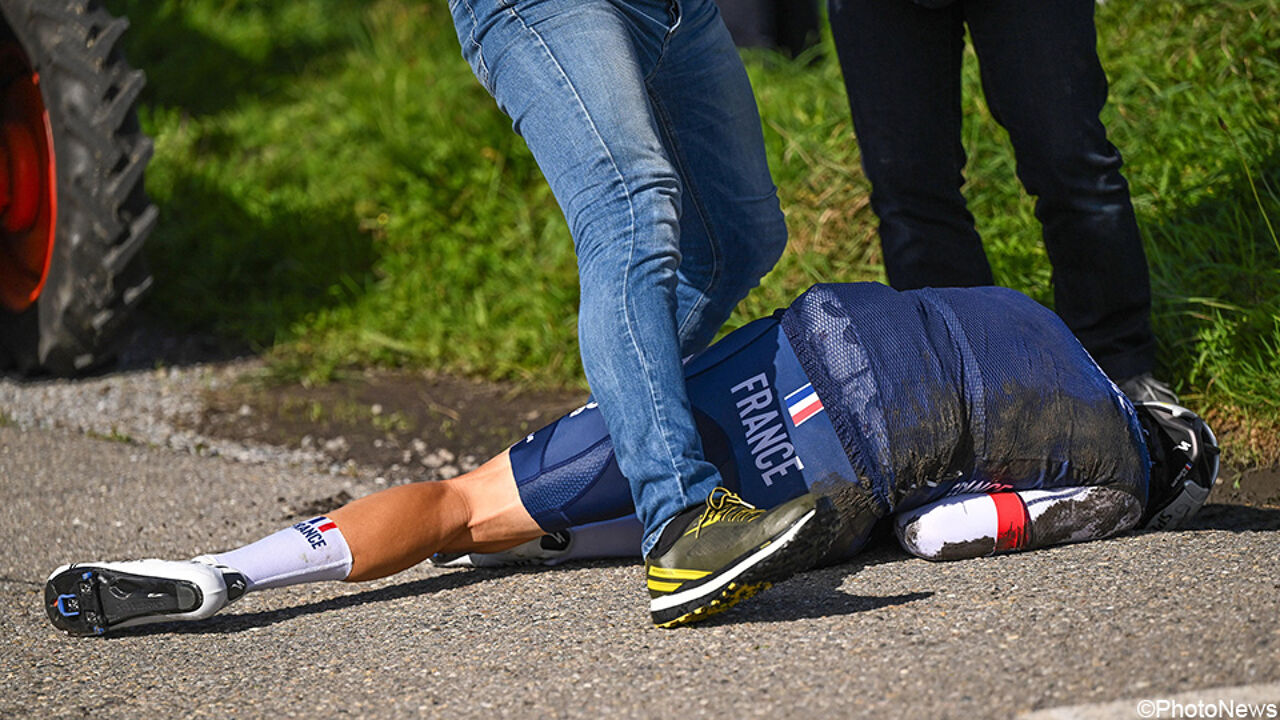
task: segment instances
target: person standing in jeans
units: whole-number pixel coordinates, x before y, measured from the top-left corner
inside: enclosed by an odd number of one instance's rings
[[[707,345],[736,305],[775,264],[785,245],[786,229],[766,160],[760,118],[743,64],[712,0],[451,0],[450,7],[464,58],[531,149],[568,222],[578,259],[580,288],[579,341],[586,376],[613,441],[620,470],[628,480],[644,533],[641,549],[649,565],[650,608],[655,624],[670,626],[700,620],[817,561],[821,543],[834,531],[834,509],[816,497],[765,513],[713,490],[722,484],[718,469],[704,458],[684,383],[682,359]],[[673,592],[665,578],[701,578],[698,591]]]
[[[994,118],[1008,131],[1015,153],[1018,177],[1035,200],[1052,269],[1056,311],[1103,369],[1133,401],[1176,401],[1170,387],[1152,378],[1155,344],[1150,321],[1150,279],[1119,152],[1109,141],[1099,115],[1107,99],[1107,81],[1096,51],[1095,0],[1053,0],[1032,3],[1004,0],[829,0],[830,20],[848,94],[864,170],[872,185],[871,204],[876,214],[889,284],[901,290],[932,286],[975,286],[995,283],[990,266],[961,190],[966,159],[962,143],[961,68],[967,26],[979,63],[984,94]]]

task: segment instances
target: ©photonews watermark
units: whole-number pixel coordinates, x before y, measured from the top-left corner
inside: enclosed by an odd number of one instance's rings
[[[1175,719],[1192,718],[1230,719],[1245,718],[1280,718],[1280,702],[1247,702],[1225,699],[1213,701],[1181,701],[1163,698],[1138,700],[1136,707],[1139,718],[1171,718]]]

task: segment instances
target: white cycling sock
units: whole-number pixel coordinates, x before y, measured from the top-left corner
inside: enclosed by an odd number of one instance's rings
[[[350,572],[352,557],[345,539],[336,524],[323,515],[297,524],[242,547],[228,552],[197,557],[197,561],[228,566],[242,573],[248,581],[250,591],[327,580],[343,580]]]

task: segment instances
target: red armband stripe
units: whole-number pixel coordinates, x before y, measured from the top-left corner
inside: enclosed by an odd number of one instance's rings
[[[996,552],[1024,549],[1029,543],[1029,518],[1024,501],[1016,492],[989,493],[989,495],[996,507],[998,528],[995,546]]]

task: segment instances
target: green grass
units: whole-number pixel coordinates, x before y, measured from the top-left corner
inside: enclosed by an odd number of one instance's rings
[[[526,148],[462,62],[444,3],[232,0],[120,0],[108,4],[130,17],[129,59],[149,73],[140,117],[158,145],[147,183],[164,216],[147,251],[158,279],[150,309],[178,327],[209,329],[268,351],[280,371],[324,378],[340,368],[369,365],[417,367],[546,384],[581,383],[576,344],[576,270],[566,227]],[[1280,247],[1273,226],[1280,222],[1280,0],[1236,1],[1099,5],[1100,50],[1113,87],[1104,119],[1122,151],[1151,264],[1162,370],[1193,406],[1227,412],[1234,428],[1280,422],[1280,403],[1272,387],[1280,374]],[[731,327],[780,305],[814,281],[881,279],[879,253],[837,64],[828,40],[804,63],[764,53],[745,54],[765,123],[766,141],[793,239],[780,265],[738,310]],[[1000,282],[1050,302],[1050,274],[1030,199],[1017,184],[1007,138],[986,112],[972,57],[966,68],[968,195]],[[1246,443],[1254,458],[1280,459]]]

